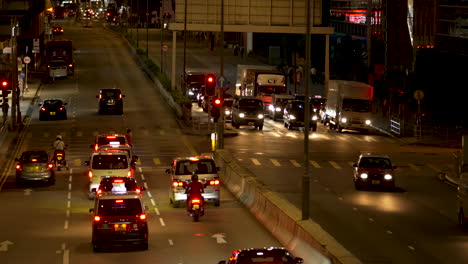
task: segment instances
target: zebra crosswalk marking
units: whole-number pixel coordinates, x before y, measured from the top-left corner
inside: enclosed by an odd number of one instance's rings
[[[256,165],[261,165],[261,164],[258,159],[254,158],[251,158],[252,162]]]
[[[73,165],[76,167],[83,165],[82,164],[82,163],[81,159],[74,159],[73,161]]]
[[[329,161],[330,164],[336,169],[342,169],[340,165],[339,167],[339,164],[333,161]]]
[[[301,165],[295,160],[290,160],[291,163],[296,167],[301,167]]]
[[[415,165],[411,163],[408,163],[408,166],[417,171],[421,171],[421,169]]]
[[[321,167],[316,161],[310,160],[309,159],[309,163],[315,168],[321,168]]]
[[[160,159],[158,158],[153,158],[153,163],[156,165],[160,165],[161,163]]]
[[[276,166],[281,166],[281,164],[275,159],[270,159],[271,162]]]
[[[136,162],[137,165],[141,165],[142,164],[139,158]]]

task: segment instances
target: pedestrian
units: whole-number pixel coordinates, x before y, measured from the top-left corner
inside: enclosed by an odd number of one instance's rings
[[[238,56],[239,50],[239,46],[236,42],[233,46],[233,50],[234,56]]]
[[[310,70],[311,78],[312,83],[316,83],[317,81],[317,70],[313,65]]]
[[[133,147],[132,140],[132,131],[131,129],[127,129],[125,137],[127,141],[127,144],[131,146],[132,147]]]
[[[8,118],[8,114],[9,106],[8,102],[4,102],[2,105],[3,117],[3,123],[5,123],[6,122]]]

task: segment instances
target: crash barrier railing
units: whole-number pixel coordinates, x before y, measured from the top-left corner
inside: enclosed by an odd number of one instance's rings
[[[306,264],[319,263],[329,263],[356,264],[362,263],[316,223],[311,220],[301,220],[301,211],[281,196],[266,186],[258,182],[255,175],[247,169],[241,166],[229,152],[225,150],[216,150],[215,155],[216,161],[221,168],[220,175],[223,185],[241,201],[250,211],[279,241],[283,245],[287,248],[295,255],[303,258]]]
[[[461,173],[466,170],[468,171],[468,168],[466,168],[466,165],[463,165],[463,161],[462,152],[460,151],[456,151],[451,153],[452,155],[452,164],[438,173],[438,178],[441,180],[448,180],[448,181],[458,185],[459,178]]]
[[[191,125],[192,131],[195,132],[202,133],[200,132],[211,133],[215,131],[215,124],[205,116],[192,116]]]
[[[401,122],[400,118],[392,116],[390,120],[390,129],[393,134],[400,136],[401,134]]]

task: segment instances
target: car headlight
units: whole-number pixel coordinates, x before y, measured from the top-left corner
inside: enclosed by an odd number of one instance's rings
[[[368,174],[366,173],[362,173],[361,175],[360,173],[360,178],[363,179],[367,179],[368,178]]]
[[[384,177],[385,180],[392,180],[392,178],[393,178],[391,174],[385,174]]]
[[[280,112],[281,110],[280,106],[279,108],[278,106],[275,110],[277,111],[275,112]]]
[[[258,117],[258,119],[263,119],[264,117],[264,115],[263,114],[259,114]]]
[[[366,120],[365,123],[367,125],[371,125],[371,120]]]
[[[289,115],[289,118],[293,120],[296,119],[294,115]]]
[[[239,117],[242,118],[246,117],[245,116],[245,114],[243,113],[239,113]]]
[[[318,118],[315,114],[313,117],[312,115],[312,120],[315,121],[319,120],[318,119]]]
[[[346,123],[347,122],[347,118],[342,118],[341,121],[342,123]]]
[[[192,96],[193,95],[195,94],[191,91],[189,91],[188,94]]]
[[[232,113],[228,110],[226,110],[225,113],[226,115],[230,115]]]
[[[269,105],[269,107],[268,107],[270,111],[274,111],[274,106],[273,105]]]

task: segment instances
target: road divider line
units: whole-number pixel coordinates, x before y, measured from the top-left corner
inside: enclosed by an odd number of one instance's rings
[[[152,196],[150,192],[147,192],[148,197],[151,198],[152,198]]]
[[[150,199],[150,203],[151,202],[153,206],[156,206],[156,204],[154,200],[155,199]]]
[[[72,185],[70,182],[68,185],[68,190],[71,191],[72,189]]]
[[[67,208],[71,208],[71,202],[69,199],[67,202]]]
[[[159,217],[160,213],[159,211],[158,208],[155,207],[154,210],[155,212]]]
[[[69,264],[70,254],[69,249],[67,249],[63,251],[63,264]]]
[[[70,217],[70,211],[68,208],[66,211],[66,216],[67,218]]]
[[[173,241],[170,239],[168,239],[169,245],[172,246],[174,245]]]
[[[421,171],[421,169],[415,165],[411,163],[408,163],[408,166],[412,168],[412,169],[417,171]]]
[[[69,229],[68,228],[68,220],[65,220],[64,227],[65,230]]]
[[[275,159],[270,159],[271,162],[276,166],[281,166],[281,164]]]
[[[159,158],[153,158],[153,163],[158,166],[159,164],[160,166],[161,162]]]
[[[145,180],[145,177],[142,173],[140,176],[143,181]]]
[[[339,164],[333,161],[329,161],[330,164],[336,169],[342,169],[340,165],[339,167]]]
[[[139,172],[142,172],[142,168],[140,167],[138,168]]]
[[[148,189],[148,186],[146,182],[143,183],[145,184],[143,184],[146,189]]]
[[[301,167],[301,164],[299,163],[295,160],[290,160],[290,161],[293,165],[293,166],[297,167]]]
[[[70,175],[69,177],[69,181],[71,184],[72,180],[72,175]]]
[[[68,200],[72,199],[71,198],[71,192],[68,192],[67,197]]]
[[[163,219],[161,218],[159,218],[160,222],[162,226],[165,226],[165,223]]]
[[[261,164],[258,159],[254,158],[251,158],[252,162],[256,165],[261,165]]]
[[[321,168],[321,167],[316,161],[310,160],[309,159],[309,163],[315,168]]]

